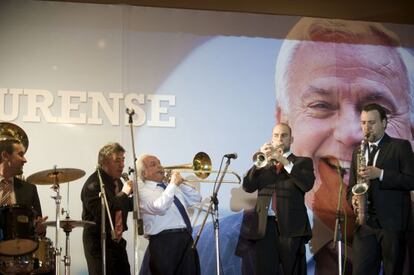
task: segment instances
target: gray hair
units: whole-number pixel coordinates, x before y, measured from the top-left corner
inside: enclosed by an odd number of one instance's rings
[[[148,154],[142,154],[137,160],[136,162],[137,176],[143,183],[145,180],[143,174],[145,170],[144,159],[153,155]]]
[[[291,65],[295,54],[299,47],[302,43],[323,42],[380,45],[394,47],[400,59],[404,72],[406,73],[408,94],[411,102],[410,108],[411,114],[411,123],[414,124],[414,57],[405,49],[400,46],[400,42],[398,36],[379,23],[333,19],[320,19],[303,17],[298,22],[291,30],[283,42],[278,55],[276,66],[275,78],[276,100],[276,105],[285,113],[289,113],[289,83],[288,78],[291,71]]]
[[[101,167],[103,165],[104,161],[108,158],[114,153],[124,153],[125,151],[125,150],[119,143],[113,142],[107,144],[100,149],[98,156],[98,163]]]

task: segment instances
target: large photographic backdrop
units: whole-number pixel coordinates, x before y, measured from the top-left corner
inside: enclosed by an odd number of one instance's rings
[[[360,107],[367,102],[379,102],[387,108],[390,118],[387,131],[390,135],[408,139],[413,143],[414,119],[413,110],[414,26],[279,16],[108,5],[5,0],[0,2],[0,121],[15,123],[25,130],[29,140],[24,176],[55,167],[83,169],[87,176],[73,182],[61,184],[62,205],[72,219],[81,220],[80,191],[85,180],[96,169],[98,149],[110,141],[120,142],[127,150],[126,166],[132,166],[132,144],[125,108],[134,108],[134,136],[137,155],[148,153],[158,155],[163,165],[190,163],[198,151],[209,153],[216,171],[224,154],[237,152],[238,158],[231,163],[230,169],[242,176],[252,165],[252,156],[262,144],[270,140],[272,127],[278,122],[288,122],[292,127],[294,139],[293,152],[313,158],[317,180],[314,189],[305,197],[315,237],[307,247],[309,275],[316,269],[331,275],[336,263],[328,264],[329,259],[335,261],[335,250],[329,248],[332,242],[336,208],[340,183],[347,184],[352,149],[362,138],[358,119]],[[241,260],[235,253],[243,212],[254,207],[255,194],[244,193],[240,185],[225,183],[219,193],[221,257],[223,274],[241,274]],[[203,275],[215,274],[214,236],[210,219],[198,245]],[[71,234],[71,269],[74,274],[88,274],[82,246],[82,228],[76,228]],[[38,188],[44,214],[55,221],[55,204],[50,186],[43,185]],[[128,243],[129,262],[134,266],[132,215],[129,215],[129,229],[124,235]],[[352,238],[353,217],[344,202],[342,209],[347,214],[348,244]],[[200,183],[200,192],[207,202],[214,186],[209,183]],[[138,237],[141,262],[146,246],[146,239]],[[339,161],[343,177],[338,177],[335,159]],[[47,237],[54,241],[54,228],[48,228]],[[199,210],[194,209],[194,218],[199,225],[204,212],[196,219]],[[64,236],[62,231],[60,245],[64,252]]]

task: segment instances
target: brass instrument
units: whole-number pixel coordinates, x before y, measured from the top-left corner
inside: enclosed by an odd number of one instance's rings
[[[11,123],[5,122],[0,122],[0,141],[9,140],[16,140],[24,145],[26,152],[29,144],[28,138],[26,134],[23,129],[16,125]]]
[[[262,168],[266,166],[270,163],[273,165],[277,164],[276,163],[276,160],[268,158],[266,156],[263,152],[259,151],[253,155],[253,163],[258,169]],[[283,150],[283,145],[281,144],[282,145],[274,146],[272,150],[273,152],[277,150]]]
[[[367,142],[369,134],[362,140],[357,153],[356,165],[357,179],[357,183],[352,187],[352,191],[353,195],[357,198],[357,203],[356,201],[357,206],[355,210],[356,214],[357,214],[357,218],[356,222],[360,225],[366,224],[367,216],[367,192],[369,188],[369,180],[360,176],[359,172],[367,167],[366,166],[365,149],[367,145]]]
[[[207,180],[206,178],[212,173],[218,173],[218,171],[212,169],[212,163],[210,158],[208,154],[204,152],[199,152],[194,156],[192,164],[185,164],[169,166],[163,166],[164,171],[167,175],[166,177],[168,178],[172,171],[185,172],[192,172],[196,177],[201,180],[184,180],[184,182],[201,182],[214,183],[216,180]],[[236,183],[240,184],[241,180],[240,176],[236,173],[232,171],[227,171],[236,177],[238,181],[223,181],[223,183]]]

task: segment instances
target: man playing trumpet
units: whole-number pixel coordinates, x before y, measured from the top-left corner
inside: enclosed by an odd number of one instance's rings
[[[142,155],[137,162],[137,174],[144,183],[144,186],[139,190],[140,198],[140,210],[142,214],[144,225],[144,231],[149,240],[148,250],[149,252],[149,268],[152,275],[172,275],[176,274],[185,275],[195,275],[200,274],[200,268],[198,255],[196,249],[192,247],[193,241],[191,233],[192,229],[186,208],[200,202],[201,198],[200,194],[192,187],[183,184],[184,180],[177,171],[172,171],[169,183],[165,180],[165,172],[157,157],[150,155]]]
[[[363,106],[360,118],[361,126],[364,136],[367,136],[368,146],[364,152],[366,163],[362,165],[362,170],[357,166],[358,148],[354,150],[352,159],[348,192],[348,200],[356,212],[363,211],[358,204],[357,196],[350,191],[358,182],[358,177],[365,179],[368,183],[366,210],[367,215],[366,220],[360,221],[355,233],[353,241],[353,275],[379,274],[382,260],[384,274],[402,274],[405,247],[404,242],[405,233],[408,229],[410,208],[410,190],[414,190],[414,160],[411,146],[409,141],[390,137],[385,132],[387,124],[386,110],[380,105],[374,103]]]
[[[284,274],[306,274],[307,270],[306,265],[305,245],[311,238],[311,229],[304,201],[305,194],[313,187],[314,181],[313,163],[310,158],[296,156],[289,150],[293,140],[290,127],[286,124],[280,123],[273,128],[271,144],[267,143],[262,146],[260,152],[265,156],[266,165],[254,165],[247,173],[243,181],[243,189],[250,193],[259,191],[252,222],[247,216],[243,219],[240,241],[247,240],[254,243],[253,270],[254,274],[279,274],[282,268]],[[238,254],[243,256],[244,251],[238,251]],[[248,269],[244,265],[243,269],[245,274]],[[243,258],[243,265],[248,263]]]

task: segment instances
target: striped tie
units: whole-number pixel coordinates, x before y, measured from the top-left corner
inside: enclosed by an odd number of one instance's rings
[[[10,183],[5,179],[3,179],[0,183],[0,190],[1,194],[0,205],[11,205],[12,203],[12,199],[11,195],[12,191],[12,187]]]

